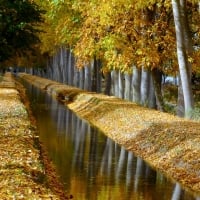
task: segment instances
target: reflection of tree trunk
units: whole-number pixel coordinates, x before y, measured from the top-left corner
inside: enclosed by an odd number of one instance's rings
[[[75,127],[74,131],[73,132],[71,137],[74,142],[75,149],[72,164],[73,162],[72,167],[77,166],[81,167],[80,168],[80,170],[83,166],[84,160],[84,154],[86,146],[85,138],[85,134],[81,134],[80,132],[82,123],[81,122],[80,118],[79,120],[76,116],[74,117],[73,118],[73,127]]]
[[[66,136],[67,135],[68,135],[71,130],[70,122],[71,124],[70,119],[70,113],[67,109],[66,115],[65,124],[65,128],[64,128]]]
[[[108,181],[112,178],[112,173],[111,175],[112,169],[112,160],[114,155],[113,154],[113,146],[114,142],[108,138],[106,140],[106,144],[104,150],[104,152],[102,158],[100,169],[101,175],[106,175],[108,178],[109,176]]]
[[[97,153],[98,155],[97,149],[98,133],[97,129],[91,129],[93,133],[93,134],[90,135],[90,139],[89,154],[89,158],[87,164],[88,162],[88,174],[89,178],[92,177],[96,177],[97,165],[97,161],[96,161],[98,156]],[[90,179],[93,181],[95,181],[95,179]],[[86,150],[85,148],[84,151]],[[89,164],[92,163],[91,165]],[[84,159],[83,157],[82,159]]]
[[[108,149],[109,147],[108,154],[107,169],[107,173],[110,178],[111,178],[112,166],[113,152],[113,146],[114,142],[110,139],[108,137],[109,143]]]
[[[176,183],[173,193],[171,200],[180,200],[181,198],[181,188],[179,184],[177,183]]]
[[[126,171],[126,186],[127,188],[130,184],[133,178],[133,161],[135,157],[134,156],[132,152],[128,152],[127,168]]]
[[[120,175],[122,174],[123,168],[126,163],[125,164],[126,155],[126,151],[122,146],[121,148],[120,155],[118,165],[117,163],[116,178],[117,183],[120,179]]]
[[[137,191],[139,182],[139,178],[141,177],[142,173],[143,164],[143,160],[141,158],[137,157],[137,162],[135,175],[134,182],[134,187],[135,191]]]
[[[161,111],[165,111],[164,107],[164,103],[162,93],[161,87],[162,81],[162,72],[160,71],[156,68],[155,68],[151,71],[153,82],[155,93],[156,99],[157,109]]]
[[[157,172],[156,171],[152,169],[149,165],[145,165],[145,169],[146,167],[145,172],[145,177],[148,181],[149,182],[150,182],[155,185],[156,185],[157,177],[156,178]]]

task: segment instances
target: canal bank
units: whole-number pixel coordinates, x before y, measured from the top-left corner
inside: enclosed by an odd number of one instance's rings
[[[41,147],[38,138],[36,129],[33,123],[30,119],[26,108],[23,103],[18,90],[21,89],[16,84],[11,74],[10,73],[6,73],[0,83],[0,156],[0,195],[1,199],[28,199],[32,200],[49,199],[70,199],[64,193],[51,164],[46,157],[45,152]]]
[[[142,158],[146,161],[153,167],[159,170],[167,176],[176,181],[189,190],[199,193],[200,191],[200,160],[199,162],[200,149],[199,145],[200,139],[199,133],[200,131],[200,127],[199,123],[178,118],[172,115],[144,108],[130,102],[124,101],[114,97],[109,97],[104,95],[92,93],[88,93],[79,89],[61,84],[53,81],[25,74],[20,74],[20,77],[45,90],[61,101],[72,110],[78,114],[81,118],[85,119],[105,133],[109,137],[116,141],[118,143]]]

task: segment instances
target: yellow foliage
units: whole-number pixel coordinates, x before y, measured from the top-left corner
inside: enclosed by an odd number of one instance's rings
[[[44,15],[45,21],[43,26],[44,33],[39,34],[42,42],[41,48],[42,52],[53,52],[59,45],[64,45],[72,47],[77,61],[77,66],[81,67],[89,63],[95,57],[102,60],[104,64],[103,68],[113,69],[113,68],[125,71],[132,67],[133,64],[140,66],[145,65],[151,69],[157,67],[166,72],[177,72],[176,49],[175,34],[173,21],[171,15],[171,1],[167,0],[162,3],[155,0],[112,0],[108,1],[104,0],[77,0],[71,1],[67,0],[53,1],[52,0],[41,4],[48,12]],[[193,4],[191,8],[193,14],[191,16],[191,28],[195,31],[199,30],[199,14],[195,6],[196,0],[188,2]]]

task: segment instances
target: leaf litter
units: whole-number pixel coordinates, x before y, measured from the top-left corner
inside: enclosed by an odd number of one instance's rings
[[[16,85],[10,73],[6,73],[0,85],[0,196],[2,200],[16,199],[31,200],[39,200],[43,199],[47,200],[55,199],[53,200],[69,199],[61,184],[60,184],[54,168],[51,162],[49,161],[47,156],[38,139],[36,128],[30,120],[30,116],[25,106],[22,102]]]
[[[179,118],[171,114],[160,112],[155,110],[142,107],[134,103],[120,99],[115,97],[78,90],[76,88],[53,81],[39,77],[26,74],[19,74],[22,78],[39,87],[46,90],[72,110],[80,117],[88,121],[92,125],[100,129],[105,134],[112,139],[146,161],[154,168],[160,171],[173,181],[179,182],[186,190],[200,194],[200,123],[198,122]],[[69,101],[64,99],[68,99],[68,98],[72,92],[73,96]],[[58,98],[62,96],[62,100]]]

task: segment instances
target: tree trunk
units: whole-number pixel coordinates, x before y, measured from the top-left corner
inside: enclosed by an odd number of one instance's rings
[[[125,88],[124,99],[129,100],[130,100],[131,96],[130,94],[131,88],[131,75],[127,73],[124,75],[125,79]]]
[[[73,85],[73,86],[78,87],[79,87],[79,82],[80,74],[78,69],[77,68],[73,69],[76,70],[74,72]]]
[[[68,49],[68,55],[69,53],[67,67],[68,71],[67,69],[68,83],[70,85],[74,85],[75,80],[74,80],[76,75],[74,74],[76,74],[76,70],[77,70],[75,66],[75,60],[73,55],[70,49]]]
[[[182,85],[180,77],[180,76],[179,74],[179,78],[178,93],[178,98],[177,107],[177,111],[176,109],[177,116],[182,117],[184,117],[185,113],[184,99]]]
[[[141,81],[141,89],[140,87],[141,95],[141,105],[146,106],[148,106],[148,103],[149,89],[150,78],[150,74],[149,70],[147,70],[143,68],[142,70]]]
[[[156,68],[154,68],[151,72],[153,83],[154,88],[155,92],[156,100],[157,109],[161,111],[165,111],[164,107],[164,103],[162,93],[161,87],[162,81],[162,72],[160,71]]]
[[[111,72],[112,79],[113,91],[113,95],[117,97],[119,97],[119,86],[118,75],[119,75],[118,71],[114,70]]]
[[[140,102],[140,97],[141,97],[140,93],[141,77],[141,70],[136,68],[137,67],[133,67],[132,83],[132,101],[139,104]]]
[[[111,95],[111,73],[109,72],[108,71],[105,75],[105,92],[103,92],[107,95]]]
[[[96,92],[101,93],[102,81],[101,65],[101,61],[100,60],[96,60],[96,74],[97,72],[96,79],[96,83],[97,89],[96,87]]]
[[[66,79],[68,78],[67,73],[67,67],[68,53],[65,47],[62,47],[62,57],[63,61],[61,62],[63,66],[63,83],[67,84],[68,80]]]
[[[85,69],[85,76],[84,80],[85,78],[84,83],[84,89],[88,91],[91,91],[91,82],[92,84],[91,75],[91,67],[90,66],[86,66]]]
[[[185,26],[184,26],[186,23],[181,13],[184,13],[185,11],[181,5],[182,0],[172,0],[172,5],[174,18],[176,34],[177,48],[177,54],[179,67],[180,75],[183,91],[184,100],[185,110],[185,117],[187,118],[191,118],[191,111],[193,110],[194,104],[192,92],[192,90],[190,78],[190,73],[187,55],[186,51],[185,40],[186,36],[183,30],[186,30]]]
[[[149,87],[148,102],[148,107],[154,109],[156,109],[157,108],[156,101],[155,91],[153,81],[152,75],[150,76]]]
[[[119,98],[123,98],[122,99],[124,98],[124,83],[123,78],[124,80],[124,74],[123,74],[119,71],[118,70],[118,74],[119,88]]]
[[[185,0],[180,0],[181,12],[180,12],[183,23],[183,27],[184,29],[182,30],[184,37],[184,43],[186,50],[189,56],[190,55],[191,55],[193,51],[191,35],[190,35],[188,19],[185,11],[186,9],[186,5]],[[180,74],[179,77],[179,81],[178,94],[177,111],[177,115],[181,117],[184,117],[185,113],[184,96],[183,97],[182,84],[180,78]],[[191,70],[192,68],[190,63],[188,63],[189,77],[190,81],[191,79]]]
[[[84,81],[85,77],[85,73],[84,68],[80,68],[82,69],[79,69],[79,87],[80,89],[84,89],[84,83],[85,79]]]
[[[94,59],[92,62],[92,65],[91,65],[93,73],[92,80],[92,91],[100,93],[101,91],[101,79],[102,81],[101,76],[101,65],[100,61],[95,58]]]

